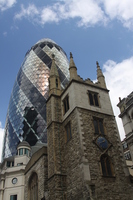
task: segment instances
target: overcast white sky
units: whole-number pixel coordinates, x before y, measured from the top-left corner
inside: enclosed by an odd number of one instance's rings
[[[1,42],[0,51],[1,58],[0,63],[0,89],[2,96],[0,104],[0,141],[2,143],[4,125],[11,91],[17,74],[27,50],[39,40],[46,37],[52,39],[64,49],[69,57],[70,50],[73,54],[75,63],[78,69],[78,74],[85,79],[88,77],[95,81],[96,77],[96,61],[98,60],[105,76],[115,114],[116,115],[120,133],[122,140],[124,137],[124,131],[121,122],[118,118],[119,110],[116,105],[119,97],[125,98],[132,90],[133,58],[133,0],[83,0],[53,0],[45,1],[25,0],[21,1],[15,0],[0,0],[0,22],[1,26],[0,33]],[[1,151],[2,144],[0,142],[0,151]]]

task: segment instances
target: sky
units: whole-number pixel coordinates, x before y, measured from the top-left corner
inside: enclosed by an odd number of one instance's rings
[[[70,52],[72,51],[78,74],[84,79],[89,78],[92,80],[96,80],[96,61],[98,61],[106,80],[107,87],[110,91],[110,97],[120,133],[121,141],[125,135],[121,119],[118,118],[119,113],[119,108],[116,106],[119,101],[119,97],[123,98],[132,92],[133,60],[133,0],[110,0],[112,1],[104,0],[53,0],[45,1],[25,0],[21,1],[15,0],[0,0],[0,95],[0,155],[2,150],[2,144],[4,132],[4,128],[9,101],[12,89],[19,69],[27,51],[38,41],[43,38],[49,38],[53,40],[64,49],[69,59]]]

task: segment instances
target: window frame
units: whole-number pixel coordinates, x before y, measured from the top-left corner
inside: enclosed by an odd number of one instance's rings
[[[128,146],[127,142],[124,142],[122,145],[124,150],[128,148]]]
[[[27,155],[29,158],[29,149],[28,148],[24,148],[24,155]]]
[[[63,114],[65,115],[70,108],[69,99],[69,95],[67,94],[63,100]]]
[[[106,154],[102,154],[104,155],[101,155],[100,161],[101,169],[103,177],[114,177],[115,176],[114,171],[114,169],[111,158]]]
[[[19,156],[22,156],[23,154],[23,148],[20,148],[19,151]]]
[[[70,141],[72,137],[72,131],[71,126],[71,122],[69,121],[65,126],[65,139],[66,143]]]
[[[7,168],[11,167],[11,162],[9,161],[6,162],[6,166]]]
[[[104,120],[101,118],[93,117],[93,121],[94,131],[95,135],[102,135],[102,136],[106,135],[106,131],[104,123]],[[95,122],[97,123],[94,123]]]
[[[100,107],[99,94],[99,93],[91,91],[88,90],[88,97],[90,106]]]
[[[125,161],[126,160],[131,160],[131,156],[130,151],[128,151],[124,152]]]
[[[17,200],[17,194],[13,195],[10,195],[10,200]],[[14,199],[14,197],[15,197],[15,198]]]

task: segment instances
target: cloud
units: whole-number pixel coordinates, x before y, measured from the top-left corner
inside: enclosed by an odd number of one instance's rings
[[[78,27],[79,26],[85,26],[85,27],[97,25],[103,25],[103,26],[107,25],[110,21],[115,20],[116,20],[120,21],[123,25],[124,26],[130,29],[133,29],[133,11],[132,0],[122,0],[124,1],[114,0],[110,1],[106,0],[57,0],[51,5],[47,5],[43,7],[38,7],[34,4],[30,4],[26,8],[22,3],[21,8],[21,10],[17,13],[16,13],[14,17],[15,19],[19,19],[26,18],[34,23],[35,22],[41,25],[52,22],[57,23],[63,20],[76,19]]]
[[[23,17],[28,18],[32,18],[32,19],[37,15],[39,15],[39,11],[34,4],[31,4],[26,8],[25,9],[23,3],[21,6],[21,11],[15,15],[15,18],[18,19],[22,19]]]
[[[117,0],[110,0],[112,1],[107,0],[103,0],[104,8],[106,14],[107,14],[110,19],[115,19],[115,18],[120,21],[121,21],[124,26],[129,28],[132,29],[133,23],[133,5],[132,7],[133,1],[131,0],[121,0],[123,1]]]
[[[102,10],[96,2],[92,0],[68,0],[66,1],[56,1],[51,7],[50,5],[40,8],[36,7],[34,4],[30,4],[26,9],[23,4],[22,6],[21,4],[21,9],[19,13],[15,14],[15,19],[29,18],[27,19],[32,20],[34,21],[32,22],[38,22],[36,23],[43,24],[53,22],[57,23],[62,20],[75,19],[77,19],[77,22],[78,26],[88,26],[101,23],[104,24],[106,23],[107,19]],[[32,11],[34,10],[35,12]]]
[[[3,144],[4,132],[4,128],[3,130],[2,125],[0,121],[0,163],[1,161],[2,148]]]
[[[0,10],[3,11],[8,9],[12,7],[16,2],[16,0],[0,0]]]
[[[53,22],[51,21],[57,22],[58,20],[57,14],[49,7],[47,7],[40,9],[42,8],[38,8],[33,4],[29,4],[29,5],[26,9],[22,3],[21,7],[21,11],[19,13],[15,14],[15,19],[19,19],[20,20],[23,18],[27,18],[28,20],[32,20],[32,22],[35,22],[41,24],[45,24],[47,22]]]
[[[105,16],[103,11],[97,2],[92,0],[66,0],[68,1],[63,1],[63,4],[57,3],[57,9],[55,10],[59,11],[60,15],[59,15],[61,19],[74,19],[74,18],[78,19],[78,25],[81,26],[88,26],[100,23],[105,24],[107,20],[106,16]]]
[[[40,20],[41,24],[44,24],[48,22],[58,22],[60,20],[56,12],[50,8],[44,8],[41,13],[40,16],[41,22]]]
[[[123,98],[130,94],[131,93],[133,88],[132,85],[133,64],[133,57],[130,58],[125,60],[124,60],[120,63],[116,63],[115,61],[109,60],[103,65],[103,69],[107,85],[107,87],[110,91],[111,103],[112,101],[113,108],[116,118],[120,134],[122,140],[125,136],[125,133],[123,127],[122,122],[120,118],[118,118],[118,116],[120,113],[119,108],[116,106],[119,102],[119,97]]]

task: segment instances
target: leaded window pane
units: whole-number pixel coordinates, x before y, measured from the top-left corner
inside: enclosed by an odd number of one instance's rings
[[[92,94],[90,92],[89,95],[90,105],[94,105],[93,98]]]

